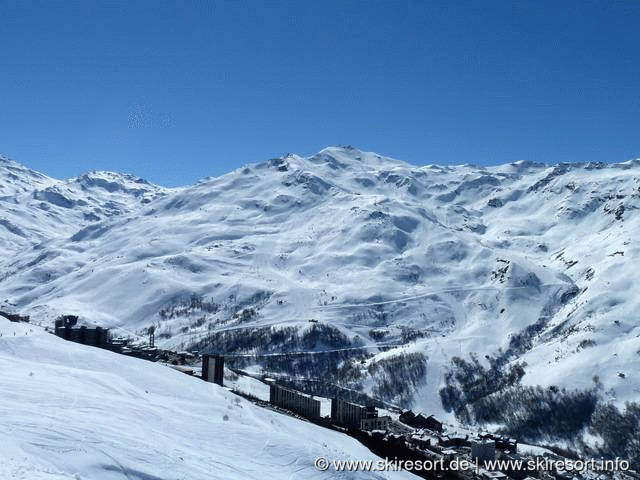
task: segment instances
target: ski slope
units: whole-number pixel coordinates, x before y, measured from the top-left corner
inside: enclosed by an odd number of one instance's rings
[[[349,437],[254,405],[225,389],[178,372],[168,367],[65,341],[29,325],[13,323],[0,319],[0,478],[30,480],[245,480],[270,478],[277,479],[402,479],[417,478],[404,472],[358,473],[319,472],[312,462],[320,456],[333,460],[379,460],[364,447]]]

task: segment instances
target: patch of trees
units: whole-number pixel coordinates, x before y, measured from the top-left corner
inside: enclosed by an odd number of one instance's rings
[[[629,461],[631,466],[636,470],[640,469],[640,403],[627,403],[622,411],[610,403],[597,405],[591,421],[590,432],[602,438],[603,444],[597,449],[597,453],[608,458],[620,457]]]
[[[254,362],[260,364],[264,370],[271,373],[276,372],[287,375],[295,379],[311,379],[328,384],[356,389],[362,389],[361,381],[363,377],[362,371],[358,367],[358,363],[366,358],[366,354],[361,351],[340,351],[338,352],[327,352],[311,354],[289,354],[256,358]],[[309,393],[320,394],[316,390]]]
[[[627,403],[624,410],[619,410],[615,405],[600,402],[599,393],[602,386],[598,378],[594,376],[594,385],[591,389],[567,391],[556,386],[524,386],[520,384],[525,364],[506,365],[501,359],[489,359],[489,367],[483,366],[473,355],[470,361],[454,356],[451,368],[445,376],[446,386],[440,390],[441,401],[447,411],[453,411],[458,419],[468,424],[501,424],[501,433],[526,441],[537,442],[565,441],[589,455],[610,458],[618,457],[629,461],[633,468],[640,469],[640,403]],[[601,444],[594,450],[585,446],[580,437],[587,431],[602,438]]]
[[[403,406],[409,405],[412,396],[415,392],[415,388],[426,381],[427,369],[426,357],[420,353],[410,353],[397,355],[390,357],[371,363],[368,369],[369,374],[373,376],[375,383],[373,390],[373,394],[383,400]]]
[[[594,340],[590,339],[584,339],[586,340],[582,340],[578,345],[578,349],[582,349],[594,346],[596,345],[596,342]]]
[[[595,390],[582,390],[568,391],[552,386],[548,387],[516,385],[482,398],[469,405],[468,412],[474,421],[480,423],[498,423],[503,425],[503,431],[520,439],[533,441],[562,439],[576,440],[583,429],[589,425],[597,403],[597,396]]]
[[[428,335],[424,332],[410,327],[401,326],[401,343],[405,344],[413,342],[418,339],[426,337]]]
[[[357,311],[348,316],[348,322],[363,325],[368,324],[375,328],[383,328],[387,326],[389,322],[389,314],[386,310],[384,305],[377,305],[370,308]]]
[[[178,298],[161,308],[158,314],[162,320],[188,316],[201,312],[213,314],[223,310],[227,312],[230,316],[245,321],[249,320],[255,317],[259,308],[264,305],[271,295],[271,292],[260,291],[240,301],[233,295],[229,296],[228,301],[222,304],[214,302],[212,299],[203,297],[194,293],[188,299],[182,299]]]
[[[370,331],[369,329],[369,334],[370,338],[376,341],[380,341],[382,340],[390,333],[389,330],[383,329],[371,329]]]
[[[623,409],[602,400],[600,394],[602,387],[598,377],[594,377],[594,386],[589,389],[568,391],[554,386],[522,386],[520,381],[524,374],[525,363],[508,363],[511,358],[531,348],[534,339],[545,327],[544,317],[512,337],[509,347],[505,352],[499,351],[496,358],[487,356],[487,363],[481,364],[473,354],[469,360],[454,356],[450,369],[444,376],[445,386],[439,391],[443,407],[448,411],[454,412],[458,419],[468,424],[501,424],[501,433],[526,441],[551,443],[560,441],[582,451],[583,456],[611,459],[618,457],[628,461],[633,469],[640,470],[640,403],[627,403]],[[581,437],[587,432],[598,437],[599,441],[596,447],[587,446]],[[572,334],[572,329],[563,324],[552,330],[551,335]],[[596,343],[591,338],[579,342],[578,349],[593,347]],[[570,290],[569,297],[576,293]]]
[[[532,348],[534,339],[539,333],[543,331],[547,323],[547,320],[543,314],[537,322],[528,326],[520,332],[511,336],[508,349],[504,356],[513,357],[523,353]]]
[[[475,355],[471,355],[470,362],[458,356],[452,358],[452,367],[445,375],[446,386],[440,390],[441,402],[446,411],[454,412],[459,419],[469,422],[472,418],[468,410],[467,406],[487,396],[517,384],[524,375],[525,363],[516,363],[508,366],[497,360],[489,359],[490,363],[489,368],[485,368],[479,361]]]
[[[364,352],[356,348],[362,345],[361,339],[348,337],[335,327],[320,323],[315,323],[303,329],[295,327],[268,327],[253,329],[236,329],[210,333],[207,337],[190,346],[204,353],[218,353],[227,354],[226,361],[230,367],[243,368],[249,365],[260,364],[265,371],[309,378],[322,378],[328,381],[353,387],[360,386],[359,382],[362,376],[358,363],[368,357]]]
[[[165,320],[189,315],[194,312],[198,312],[217,313],[220,308],[220,305],[195,294],[192,294],[189,299],[181,301],[177,300],[163,307],[158,313],[161,319]]]

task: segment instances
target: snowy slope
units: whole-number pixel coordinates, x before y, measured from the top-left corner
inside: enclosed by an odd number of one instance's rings
[[[328,148],[309,158],[292,155],[241,168],[222,177],[206,179],[188,188],[166,190],[113,174],[99,173],[100,181],[54,181],[23,170],[1,180],[13,198],[11,223],[25,232],[20,248],[8,248],[0,261],[0,301],[45,323],[62,313],[78,314],[86,320],[141,335],[150,324],[156,324],[156,337],[163,346],[245,354],[344,350],[332,359],[323,354],[296,360],[261,357],[245,360],[269,371],[362,390],[391,403],[400,403],[442,414],[438,393],[452,356],[506,356],[509,362],[527,362],[523,383],[588,388],[597,374],[609,399],[619,403],[639,398],[640,329],[635,314],[640,304],[632,286],[637,285],[640,161],[608,165],[594,164],[549,165],[521,162],[494,167],[420,167],[350,148]],[[52,205],[57,220],[35,211],[38,193],[56,187],[73,205]],[[0,239],[9,246],[17,234],[2,230]],[[105,203],[116,202],[118,215],[105,215]],[[86,220],[84,216],[98,208],[98,219]],[[102,180],[116,184],[104,189]]]
[[[4,255],[10,256],[48,240],[72,235],[80,228],[110,217],[130,212],[154,199],[162,196],[169,190],[152,185],[145,181],[130,175],[107,172],[93,172],[64,181],[56,180],[29,169],[11,160],[0,156],[0,242]]]
[[[121,480],[217,479],[232,480],[304,478],[402,479],[417,478],[403,472],[355,473],[320,472],[312,464],[321,455],[331,460],[379,460],[364,447],[348,436],[255,406],[220,387],[177,372],[167,367],[64,341],[33,327],[13,324],[0,318],[0,477],[27,480]]]

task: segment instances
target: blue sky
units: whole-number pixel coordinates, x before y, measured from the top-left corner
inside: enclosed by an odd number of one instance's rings
[[[93,169],[129,172],[167,186],[190,184],[202,177],[220,175],[247,163],[261,161],[290,152],[309,155],[329,145],[351,145],[418,164],[495,164],[525,159],[554,163],[564,161],[622,161],[640,156],[640,2],[636,0],[604,1],[405,1],[305,0],[119,2],[2,0],[0,4],[0,153],[54,177],[65,178]]]

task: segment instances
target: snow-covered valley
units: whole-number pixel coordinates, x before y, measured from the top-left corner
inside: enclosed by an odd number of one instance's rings
[[[121,334],[143,336],[147,327],[155,325],[157,342],[163,347],[252,356],[236,356],[238,365],[296,379],[326,396],[335,388],[356,389],[384,402],[416,408],[454,421],[454,413],[442,403],[442,389],[461,386],[452,380],[453,356],[470,363],[475,355],[481,368],[505,370],[521,365],[520,385],[598,391],[601,400],[618,406],[640,399],[640,323],[636,317],[640,304],[634,288],[640,280],[635,266],[640,256],[640,163],[544,165],[523,161],[494,167],[414,165],[347,147],[328,148],[309,158],[290,155],[249,166],[189,187],[166,189],[127,175],[99,171],[64,181],[52,179],[4,158],[0,164],[0,309],[30,315],[33,323],[50,326],[59,314],[76,314],[86,323],[107,326]]]

